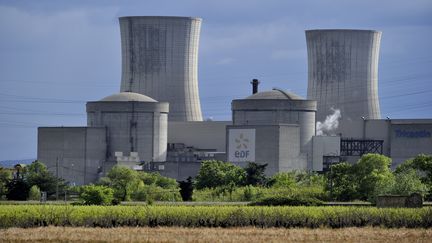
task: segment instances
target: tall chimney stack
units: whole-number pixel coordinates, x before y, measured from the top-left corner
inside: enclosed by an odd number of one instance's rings
[[[251,82],[253,88],[252,93],[253,94],[257,93],[258,91],[258,87],[259,83],[260,83],[258,79],[253,79]]]

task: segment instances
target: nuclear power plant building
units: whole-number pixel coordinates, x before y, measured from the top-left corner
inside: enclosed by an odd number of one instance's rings
[[[133,92],[143,94],[162,102],[169,102],[170,106],[169,121],[202,121],[202,117],[198,86],[197,72],[198,68],[198,53],[201,19],[189,17],[157,17],[140,16],[136,17],[120,17],[122,60],[121,92]]]
[[[122,71],[120,92],[86,103],[87,126],[73,127],[38,127],[38,150],[37,159],[46,164],[50,171],[74,185],[93,183],[103,176],[115,165],[126,166],[132,169],[158,173],[181,181],[197,175],[204,160],[219,160],[245,167],[251,162],[268,165],[265,173],[269,176],[286,171],[307,171],[326,172],[333,164],[346,161],[354,164],[363,154],[376,153],[391,157],[393,170],[400,163],[421,153],[432,154],[432,119],[380,119],[378,92],[378,61],[381,32],[369,30],[306,30],[308,62],[307,99],[292,92],[277,88],[259,91],[259,80],[252,80],[252,91],[250,96],[233,99],[231,105],[232,121],[203,121],[198,86],[198,49],[201,19],[192,17],[171,17],[137,16],[120,18]]]
[[[304,99],[294,93],[275,88],[270,91],[257,92],[244,99],[232,100],[232,109],[233,125],[227,127],[227,146],[228,160],[246,167],[247,162],[252,160],[263,164],[267,162],[268,166],[267,173],[272,174],[283,171],[302,170],[312,170],[312,138],[315,134],[315,123],[316,101]],[[243,145],[242,140],[246,139],[256,141],[254,153],[249,156],[240,154],[236,146]],[[254,137],[254,139],[244,137],[246,136]],[[259,90],[254,89],[254,92]]]
[[[318,105],[317,114],[317,121],[324,121],[325,118],[332,113],[332,109],[339,109],[342,116],[342,120],[355,120],[361,117],[369,119],[380,119],[380,111],[378,95],[378,62],[381,36],[381,32],[372,30],[342,30],[330,29],[328,30],[307,30],[306,35],[308,59],[308,81],[307,98],[311,100],[316,100]]]

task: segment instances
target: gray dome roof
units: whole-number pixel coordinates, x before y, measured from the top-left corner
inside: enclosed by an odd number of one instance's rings
[[[107,102],[126,102],[130,101],[147,102],[157,102],[156,100],[152,98],[142,94],[130,92],[121,92],[106,97],[100,100],[100,101]]]
[[[305,99],[291,92],[290,92],[275,88],[274,88],[270,91],[265,91],[259,92],[250,96],[246,97],[246,99],[271,99],[290,100],[303,100]]]

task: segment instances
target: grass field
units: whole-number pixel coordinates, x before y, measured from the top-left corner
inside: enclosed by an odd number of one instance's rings
[[[365,228],[354,228],[332,229],[323,228],[317,229],[303,229],[299,228],[291,229],[271,228],[265,229],[249,227],[237,228],[195,228],[161,227],[152,228],[144,227],[95,228],[71,227],[42,227],[25,229],[19,228],[0,229],[0,242],[81,242],[85,241],[90,242],[188,242],[288,242],[310,242],[314,241],[325,242],[391,242],[396,240],[399,242],[429,242],[432,238],[432,229],[393,229],[373,228],[369,227]]]

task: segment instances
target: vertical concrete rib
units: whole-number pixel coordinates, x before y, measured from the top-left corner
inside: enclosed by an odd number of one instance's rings
[[[332,113],[331,108],[340,109],[343,120],[356,120],[363,116],[370,119],[380,119],[380,112],[378,96],[378,63],[381,32],[370,30],[333,30],[307,30],[306,35],[308,58],[308,91],[307,98],[318,102],[317,120],[321,121],[325,120],[326,116]]]
[[[202,116],[199,95],[197,74],[198,64],[198,57],[199,37],[201,25],[201,19],[188,17],[133,16],[135,17],[119,17],[120,25],[122,53],[122,73],[121,92],[135,92],[149,96],[157,100],[170,103],[169,121],[202,121]]]

